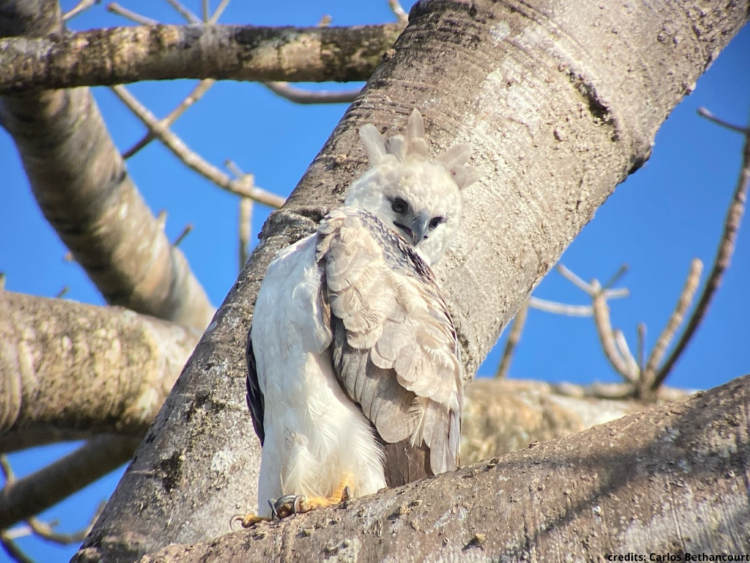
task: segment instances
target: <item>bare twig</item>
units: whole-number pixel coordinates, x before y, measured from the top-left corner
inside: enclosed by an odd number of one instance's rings
[[[194,227],[192,223],[187,223],[182,232],[178,236],[172,244],[172,245],[176,247],[180,245],[187,235],[192,231]]]
[[[650,354],[642,375],[644,390],[651,387],[656,373],[666,351],[683,321],[685,314],[692,303],[694,296],[699,284],[703,266],[702,262],[697,258],[692,261],[690,269],[676,306],[665,328],[658,338]]]
[[[709,111],[708,109],[702,107],[697,110],[697,112],[699,115],[711,121],[720,126],[741,134],[747,137],[750,128],[738,126],[719,118]]]
[[[220,4],[216,9],[213,14],[209,19],[207,23],[210,24],[214,24],[217,22],[227,6],[228,6],[230,0],[221,0]]]
[[[593,310],[591,306],[585,305],[571,305],[547,300],[531,296],[529,299],[529,305],[531,308],[554,314],[579,317],[587,317],[593,315]]]
[[[599,283],[594,280],[591,285],[595,288],[599,290],[594,296],[593,301],[593,307],[595,324],[602,348],[607,359],[615,370],[627,380],[633,383],[637,382],[637,374],[631,371],[631,366],[622,356],[617,348],[613,331],[611,324],[608,304],[604,293],[600,291]]]
[[[750,127],[741,128],[718,119],[711,114],[703,108],[701,115],[730,130],[743,133],[745,137],[742,166],[736,187],[725,220],[722,236],[712,268],[697,304],[677,344],[654,378],[651,389],[656,390],[665,380],[673,367],[692,337],[707,311],[713,296],[721,283],[724,272],[729,266],[734,249],[744,210],[748,187],[750,183]]]
[[[647,329],[646,324],[642,322],[637,325],[637,334],[638,346],[637,350],[639,371],[642,375],[645,369],[645,340]]]
[[[342,91],[309,91],[291,86],[286,82],[268,82],[263,84],[270,90],[281,97],[298,104],[304,105],[317,104],[351,103],[359,94],[362,89],[357,89]]]
[[[200,100],[203,96],[214,84],[216,80],[210,79],[203,79],[196,86],[181,103],[164,118],[159,123],[165,127],[170,127],[187,109]],[[156,137],[150,129],[143,138],[122,154],[123,159],[127,159],[131,157],[150,143]]]
[[[583,280],[562,264],[558,264],[555,269],[566,279],[581,290],[588,294],[593,296],[593,290],[591,285]]]
[[[240,202],[239,217],[239,269],[242,270],[249,256],[251,231],[252,231],[252,217],[253,201],[248,198],[241,198]]]
[[[17,563],[34,563],[34,561],[25,554],[15,543],[9,536],[8,532],[4,530],[0,530],[0,545],[6,553],[9,558]]]
[[[498,369],[495,376],[497,378],[506,378],[516,346],[520,340],[521,336],[527,317],[529,305],[528,299],[518,311],[514,319]]]
[[[398,0],[388,0],[389,5],[391,9],[397,17],[398,21],[404,24],[408,23],[408,15],[400,4]]]
[[[125,8],[114,2],[107,5],[107,10],[142,25],[157,25],[158,21],[139,14]]]
[[[69,533],[63,533],[55,532],[52,524],[43,522],[36,518],[30,518],[27,522],[33,533],[47,541],[60,545],[67,545],[82,542],[95,523],[107,502],[104,501],[99,503],[91,518],[86,526],[75,532]]]
[[[69,286],[63,286],[58,292],[55,296],[55,298],[61,299],[62,298],[69,292]]]
[[[182,15],[184,19],[190,23],[194,24],[198,24],[202,23],[200,19],[192,11],[187,8],[178,0],[166,0],[176,11]]]
[[[625,361],[629,368],[629,373],[634,374],[635,378],[639,376],[640,372],[638,364],[629,347],[626,339],[622,330],[616,329],[614,331],[615,343],[621,356]]]
[[[627,272],[629,268],[628,264],[622,264],[615,274],[612,275],[609,280],[602,285],[602,289],[606,290],[610,288],[616,284]]]
[[[80,0],[77,5],[67,12],[62,16],[63,21],[67,21],[75,17],[95,4],[100,2],[102,0]]]
[[[115,86],[111,89],[118,97],[149,129],[170,151],[189,167],[214,183],[221,188],[231,193],[249,198],[275,208],[281,207],[284,202],[284,198],[253,186],[249,187],[242,180],[233,180],[214,166],[205,161],[198,155],[191,150],[187,146],[179,137],[166,127],[161,124],[150,111],[146,108],[123,86]]]
[[[207,23],[210,18],[210,11],[209,0],[202,0],[202,21]]]

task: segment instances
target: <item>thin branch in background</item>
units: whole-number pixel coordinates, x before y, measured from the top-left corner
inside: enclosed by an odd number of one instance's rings
[[[230,0],[221,0],[220,4],[214,12],[212,16],[208,19],[207,23],[212,25],[216,23],[228,5]]]
[[[360,93],[362,89],[356,89],[341,91],[309,91],[291,86],[286,82],[268,82],[262,84],[267,88],[279,96],[292,102],[303,105],[318,104],[351,103]]]
[[[143,16],[125,8],[114,2],[107,5],[107,10],[142,25],[157,25],[159,21]]]
[[[547,300],[531,296],[528,301],[530,307],[534,309],[554,314],[578,317],[587,317],[592,316],[593,310],[591,306],[585,305],[571,305]]]
[[[562,264],[557,264],[556,269],[560,274],[578,288],[588,294],[592,299],[594,320],[598,336],[605,356],[615,371],[633,385],[637,382],[640,372],[638,365],[629,348],[623,333],[619,330],[614,332],[611,325],[610,312],[607,300],[616,296],[629,295],[628,290],[624,288],[608,289],[618,281],[627,270],[627,265],[621,266],[604,287],[595,279],[588,283],[582,279]]]
[[[216,81],[212,79],[204,79],[199,82],[186,98],[165,117],[158,122],[165,127],[171,127],[176,120],[190,107],[201,99],[206,92],[214,85]],[[156,137],[150,129],[142,138],[129,149],[122,154],[122,158],[126,160],[128,159],[147,146]]]
[[[8,532],[5,530],[0,530],[0,545],[11,560],[17,563],[34,563],[34,561],[25,554],[15,543],[9,536]]]
[[[525,323],[527,318],[529,306],[529,301],[527,300],[518,311],[514,319],[503,353],[498,369],[495,375],[496,378],[505,378],[507,376],[514,352],[517,345],[520,340]]]
[[[55,298],[60,299],[64,297],[69,291],[69,286],[63,286],[58,292],[55,296]]]
[[[562,264],[557,264],[556,269],[563,277],[569,281],[574,285],[589,295],[593,295],[593,289],[591,285],[583,280]]]
[[[210,11],[209,0],[202,0],[202,20],[205,24],[209,21],[210,17],[209,13]]]
[[[141,439],[125,437],[104,434],[91,439],[76,450],[40,469],[19,479],[8,477],[0,495],[0,528],[4,529],[30,519],[102,477],[128,461],[132,456]]]
[[[703,267],[702,261],[696,258],[692,262],[689,272],[675,308],[666,326],[655,343],[642,374],[644,390],[652,388],[653,379],[663,358],[677,331],[682,324],[686,313],[691,305],[696,291],[698,287]]]
[[[68,533],[63,533],[55,532],[52,524],[43,522],[35,518],[30,518],[27,522],[29,527],[33,533],[47,541],[60,545],[68,545],[82,542],[85,538],[102,512],[106,504],[106,501],[101,501],[86,526],[76,532]]]
[[[673,367],[692,337],[707,311],[713,296],[719,287],[724,273],[729,266],[734,250],[744,211],[750,177],[750,126],[743,128],[726,122],[715,117],[707,110],[701,108],[698,113],[702,116],[732,131],[742,133],[745,138],[741,171],[738,180],[727,214],[721,239],[713,265],[697,304],[689,319],[684,332],[668,358],[655,376],[652,385],[652,390],[656,390],[666,379]]]
[[[746,137],[748,136],[750,128],[738,126],[719,118],[707,109],[703,107],[698,108],[697,112],[700,116],[705,118],[711,121],[720,126],[730,130],[741,134]]]
[[[202,23],[200,19],[196,15],[177,0],[167,0],[168,3],[187,21],[192,24],[198,24]]]
[[[637,350],[639,371],[642,375],[645,369],[645,341],[647,329],[646,324],[641,321],[637,326]]]
[[[624,334],[622,330],[616,329],[614,332],[615,343],[621,356],[625,361],[629,368],[629,373],[633,374],[636,379],[640,374],[640,372],[638,364],[630,349]]]
[[[95,4],[100,3],[101,0],[80,0],[78,4],[71,9],[62,16],[63,21],[67,21],[75,17],[84,11],[90,8]]]
[[[603,290],[607,290],[616,284],[627,272],[629,268],[628,264],[622,264],[615,274],[612,275],[609,280],[602,285]]]
[[[407,13],[400,4],[398,0],[388,0],[388,3],[391,9],[396,16],[399,22],[406,24],[408,23],[408,15]]]
[[[241,198],[239,209],[239,267],[241,271],[247,261],[249,256],[252,225],[252,219],[253,201],[249,198]]]
[[[172,244],[172,246],[176,247],[180,245],[183,241],[192,231],[194,227],[192,223],[187,223],[182,232],[178,236]]]
[[[609,309],[605,295],[600,289],[599,283],[594,279],[591,284],[597,291],[593,298],[594,319],[597,332],[605,356],[612,366],[614,370],[631,383],[636,383],[638,374],[631,372],[632,365],[620,354],[615,341],[615,336],[611,324]]]
[[[185,143],[173,132],[159,123],[153,114],[147,109],[123,86],[113,86],[112,90],[118,97],[174,155],[189,167],[228,192],[255,200],[271,207],[278,208],[282,206],[285,200],[280,196],[252,186],[241,180],[233,180],[214,166],[205,161],[198,155],[189,149]]]
[[[17,554],[24,554],[12,543],[15,539],[33,534],[38,536],[47,541],[61,545],[68,545],[74,543],[81,543],[91,529],[101,513],[106,503],[102,501],[87,525],[79,531],[71,533],[61,533],[55,532],[54,527],[58,525],[57,521],[46,523],[34,517],[27,518],[25,526],[11,530],[2,530],[0,538],[5,548]],[[16,484],[17,480],[6,455],[0,455],[0,467],[5,479],[5,485],[4,490]]]
[[[252,221],[253,201],[248,198],[241,198],[239,209],[239,272],[243,269],[249,256],[251,232],[252,232]],[[244,179],[251,183],[254,181],[253,175],[244,173],[232,160],[228,159],[224,161],[226,168],[238,178]]]

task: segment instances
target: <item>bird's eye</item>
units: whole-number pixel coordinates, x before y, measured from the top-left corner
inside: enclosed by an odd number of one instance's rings
[[[395,213],[400,214],[404,213],[408,209],[408,205],[404,199],[400,198],[395,198],[392,203],[392,209]]]
[[[432,218],[429,224],[429,229],[434,229],[444,221],[444,219],[442,216],[438,216]]]

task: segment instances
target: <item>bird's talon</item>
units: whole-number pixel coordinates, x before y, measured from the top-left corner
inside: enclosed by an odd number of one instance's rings
[[[275,520],[276,519],[280,519],[279,515],[276,508],[276,503],[277,501],[271,498],[268,502],[272,512],[271,517],[271,521]]]
[[[341,495],[341,501],[342,503],[351,499],[353,495],[351,489],[348,485],[343,488]]]

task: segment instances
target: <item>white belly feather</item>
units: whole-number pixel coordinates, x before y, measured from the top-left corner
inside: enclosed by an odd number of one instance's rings
[[[331,335],[323,321],[319,299],[321,273],[315,261],[315,235],[302,240],[281,252],[270,265],[259,293],[254,313],[252,339],[260,388],[265,398],[264,426],[265,435],[258,491],[259,515],[270,516],[269,500],[291,493],[327,497],[331,495],[346,475],[350,478],[353,496],[371,494],[385,486],[382,452],[376,440],[370,423],[342,389],[333,370],[330,347]]]

